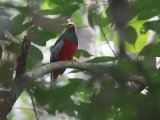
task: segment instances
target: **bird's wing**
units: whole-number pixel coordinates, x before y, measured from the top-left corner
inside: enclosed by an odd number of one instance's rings
[[[58,40],[55,44],[51,53],[50,62],[53,62],[57,60],[58,58],[58,56],[60,52],[64,45],[64,43],[63,38],[62,38]]]

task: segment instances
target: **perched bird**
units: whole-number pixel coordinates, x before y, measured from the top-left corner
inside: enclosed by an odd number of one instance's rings
[[[75,32],[75,27],[72,21],[70,20],[68,20],[68,24],[67,24],[64,32],[59,38],[56,42],[51,52],[50,62],[63,61],[68,60],[72,60],[74,55],[77,50],[78,46],[78,40],[77,36]],[[62,73],[66,70],[64,69],[57,69],[59,70],[52,71],[51,74],[51,87],[53,83],[53,82],[58,76],[59,75],[64,74]]]

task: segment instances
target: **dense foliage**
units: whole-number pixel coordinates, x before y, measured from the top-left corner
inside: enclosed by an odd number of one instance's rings
[[[45,81],[45,77],[39,78],[39,80],[27,86],[34,99],[35,104],[42,107],[44,109],[51,115],[55,115],[56,111],[75,117],[78,120],[156,120],[160,119],[160,98],[159,94],[160,90],[160,73],[158,67],[158,62],[156,65],[156,58],[160,56],[160,41],[159,37],[160,31],[160,6],[160,0],[127,0],[120,0],[96,1],[91,4],[87,4],[86,1],[80,0],[23,0],[20,2],[0,2],[0,66],[0,88],[10,88],[12,81],[14,75],[17,57],[20,52],[20,48],[22,43],[22,39],[24,35],[30,36],[33,43],[28,54],[26,67],[27,71],[31,71],[42,64],[43,56],[42,51],[37,46],[46,46],[46,42],[51,39],[57,38],[63,31],[67,19],[72,17],[77,27],[83,27],[83,20],[82,16],[83,12],[87,12],[89,26],[94,30],[98,27],[99,31],[95,40],[97,42],[113,40],[116,49],[121,49],[121,38],[123,38],[123,47],[128,57],[121,56],[115,51],[116,56],[112,57],[106,54],[103,56],[94,56],[85,50],[79,49],[75,56],[78,61],[82,57],[89,59],[85,62],[92,63],[103,63],[100,67],[96,68],[91,72],[88,71],[74,70],[69,73],[75,73],[82,72],[90,77],[82,79],[78,78],[72,78],[62,77],[58,79],[57,86],[53,89],[48,88],[50,83]],[[147,87],[148,91],[147,95],[142,94],[141,91]]]

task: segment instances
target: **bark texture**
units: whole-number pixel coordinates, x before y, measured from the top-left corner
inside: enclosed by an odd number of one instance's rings
[[[8,113],[11,111],[12,107],[20,94],[22,92],[23,88],[19,90],[18,91],[19,87],[19,83],[20,84],[22,83],[20,79],[19,79],[21,75],[25,72],[26,64],[26,60],[29,48],[30,48],[31,42],[30,38],[27,36],[25,36],[23,40],[23,41],[20,52],[17,62],[16,72],[16,76],[14,82],[13,80],[13,85],[11,87],[8,91],[4,90],[0,91],[0,119],[2,120],[6,120],[7,118]]]

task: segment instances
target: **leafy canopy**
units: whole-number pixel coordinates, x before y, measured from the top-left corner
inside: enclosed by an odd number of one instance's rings
[[[86,62],[93,63],[102,63],[101,68],[96,68],[91,72],[82,71],[83,73],[90,76],[87,80],[76,78],[70,79],[66,77],[58,79],[58,83],[64,82],[66,84],[57,86],[52,91],[48,87],[48,83],[43,81],[36,83],[30,87],[35,100],[36,104],[41,106],[50,114],[54,115],[56,111],[63,112],[80,120],[136,120],[134,119],[143,120],[160,119],[159,113],[160,111],[159,103],[160,99],[159,94],[160,90],[159,71],[155,65],[155,57],[160,57],[160,42],[159,38],[160,32],[160,22],[159,18],[160,12],[160,0],[130,0],[128,6],[130,9],[132,14],[130,18],[124,26],[124,43],[126,52],[130,54],[138,54],[138,58],[143,57],[142,61],[134,62],[126,60],[122,60],[115,57],[108,56],[105,54],[102,56],[94,56],[85,50],[79,49],[74,57],[78,60],[82,57],[89,58]],[[58,37],[63,31],[66,19],[72,17],[79,28],[86,21],[83,21],[83,11],[87,12],[87,17],[89,25],[94,31],[98,25],[99,31],[95,40],[97,42],[103,42],[107,40],[113,40],[117,50],[119,47],[119,37],[115,29],[113,29],[114,24],[111,15],[107,2],[97,0],[98,3],[91,4],[87,11],[86,10],[88,5],[86,1],[80,0],[31,0],[31,3],[28,3],[28,0],[23,0],[23,5],[12,2],[1,2],[0,7],[0,42],[4,43],[11,40],[10,44],[1,44],[0,51],[0,86],[9,87],[12,83],[12,79],[16,62],[15,56],[19,54],[23,36],[27,33],[31,37],[33,45],[30,48],[27,60],[27,71],[31,71],[39,65],[42,64],[43,56],[42,51],[34,45],[45,46],[48,40]],[[139,82],[139,79],[143,81],[140,85],[144,82],[150,87],[149,94],[145,96],[134,90],[133,91],[125,87],[126,83],[130,82],[130,84]],[[153,39],[153,43],[146,45],[150,35],[149,29],[155,32]],[[80,70],[74,70],[69,73],[75,73],[80,72]],[[120,10],[119,12],[120,16],[125,16]],[[103,66],[103,64],[110,66],[109,68]],[[8,32],[11,34],[6,34]]]

